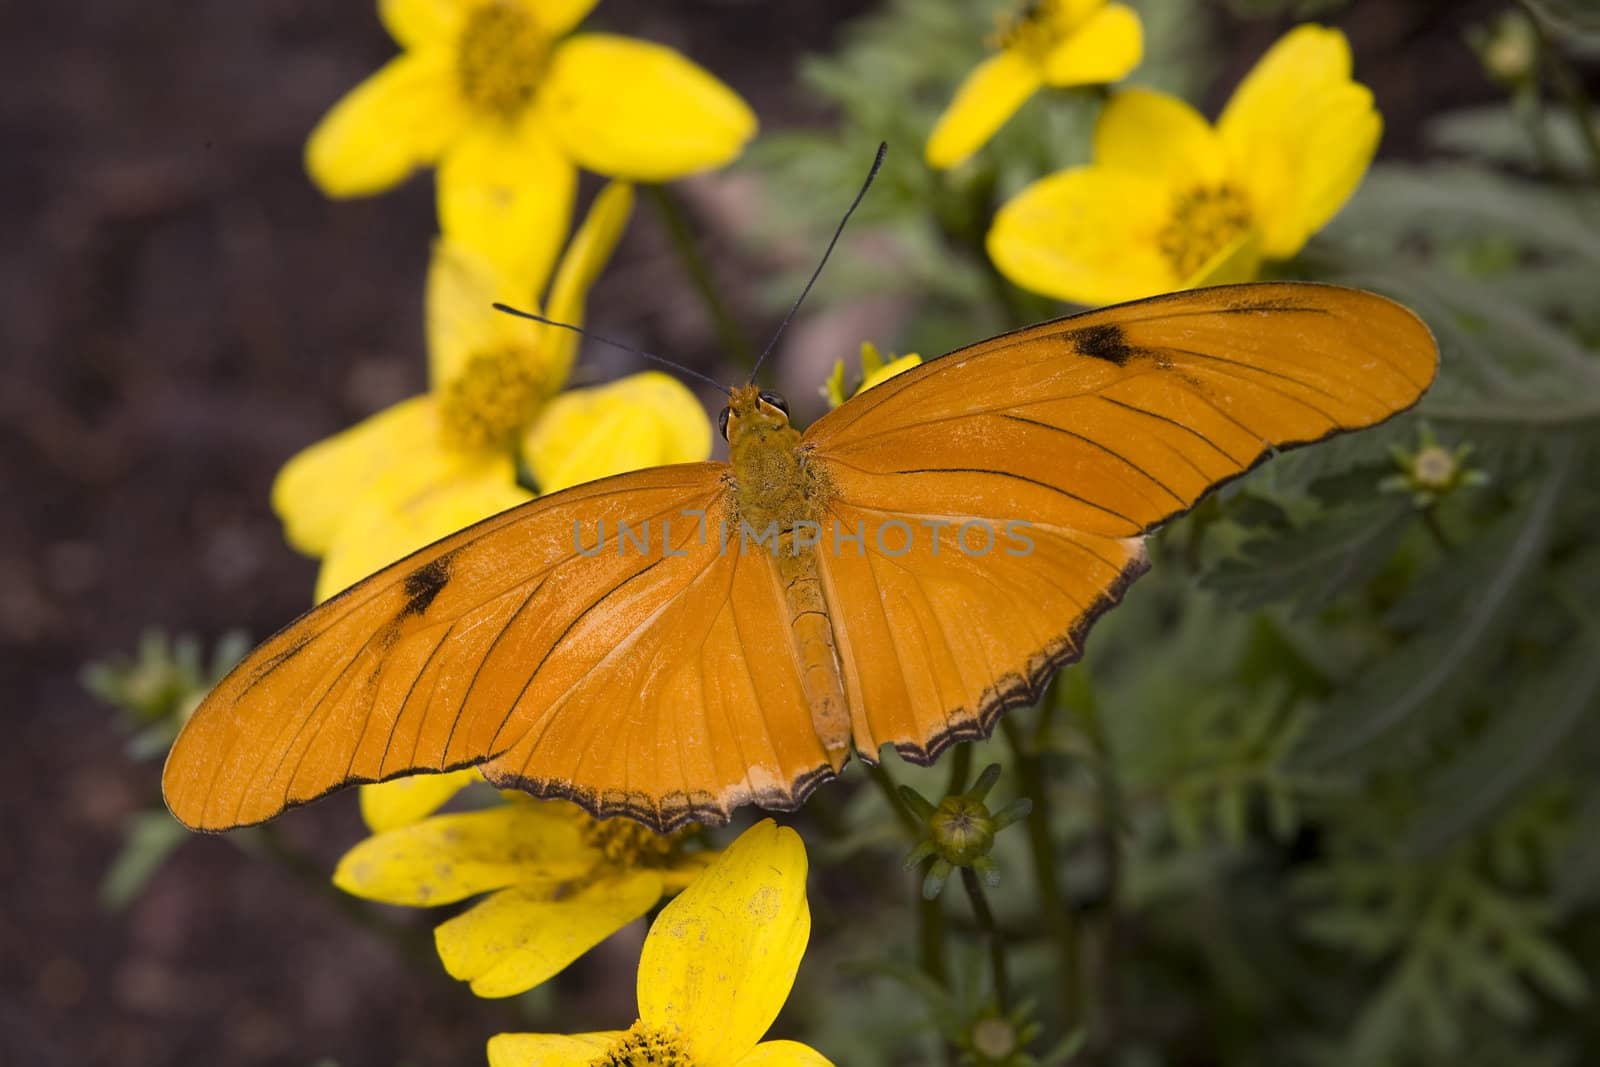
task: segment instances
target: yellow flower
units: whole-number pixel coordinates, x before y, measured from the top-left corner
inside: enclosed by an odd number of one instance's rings
[[[664,372],[646,371],[603,386],[568,391],[554,400],[528,429],[522,440],[524,458],[540,491],[549,493],[614,473],[661,465],[700,461],[709,458],[712,429],[702,404],[683,384]]]
[[[504,265],[546,271],[565,233],[576,186],[575,164],[614,177],[660,182],[728,163],[756,131],[756,119],[746,103],[718,80],[671,49],[626,37],[592,33],[567,36],[592,8],[596,0],[379,0],[381,21],[404,51],[336,104],[314,130],[306,146],[307,171],[328,196],[362,196],[389,189],[417,167],[438,162],[438,209],[442,232]]]
[[[893,377],[922,363],[920,355],[912,353],[884,360],[873,343],[864,340],[861,346],[860,354],[863,378],[861,382],[852,395],[857,395]],[[830,408],[837,408],[846,400],[845,374],[843,361],[839,359],[821,391],[822,395],[828,400]]]
[[[683,849],[688,830],[663,837],[627,819],[596,820],[568,802],[535,800],[508,791],[506,803],[481,810],[424,817],[478,775],[471,770],[402,780],[363,790],[363,813],[377,832],[348,851],[336,867],[334,883],[353,895],[398,905],[427,906],[450,903],[487,893],[481,901],[435,928],[435,944],[446,970],[484,997],[512,996],[548,980],[588,950],[694,880],[717,853]]]
[[[652,926],[643,948],[637,980],[639,1018],[629,1030],[571,1035],[539,1034],[500,1034],[489,1040],[488,1055],[491,1067],[582,1067],[586,1065],[691,1064],[695,1067],[818,1067],[831,1062],[810,1047],[793,1041],[760,1042],[786,1000],[808,940],[810,917],[805,895],[806,855],[797,834],[766,820],[746,831],[684,892],[664,908]]]
[[[422,545],[532,497],[517,484],[517,451],[535,473],[556,470],[560,477],[538,483],[545,491],[664,461],[707,457],[711,430],[703,411],[686,388],[652,372],[554,401],[576,353],[576,334],[511,318],[490,308],[495,299],[524,306],[534,297],[525,278],[512,277],[465,249],[441,241],[429,271],[426,313],[432,391],[396,405],[291,457],[274,484],[273,501],[292,546],[323,561],[315,594],[319,601]],[[585,295],[608,258],[631,211],[631,188],[614,184],[602,192],[572,242],[551,286],[548,314],[562,322],[581,323]],[[617,429],[606,448],[583,448],[573,433],[543,432],[545,419],[570,426],[570,405],[579,404]],[[664,402],[661,395],[675,391],[675,403]]]
[[[999,210],[987,239],[989,254],[1002,273],[1024,288],[1082,304],[1105,304],[1201,285],[1255,278],[1262,260],[1290,258],[1334,216],[1357,187],[1375,152],[1382,125],[1368,89],[1351,80],[1351,53],[1345,37],[1337,30],[1304,24],[1278,41],[1239,85],[1214,128],[1184,101],[1140,89],[1117,94],[1102,112],[1094,136],[1094,163],[1060,172],[1028,186]]]
[[[928,165],[941,170],[956,166],[980,148],[1042,86],[1066,87],[1108,83],[1120,80],[1138,65],[1142,57],[1142,26],[1135,11],[1125,5],[1104,0],[1031,0],[1022,11],[1004,22],[995,42],[999,51],[976,67],[958,88],[955,97],[935,125],[924,150]]]

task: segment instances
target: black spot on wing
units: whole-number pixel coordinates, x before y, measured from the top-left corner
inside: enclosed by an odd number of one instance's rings
[[[1071,331],[1066,334],[1066,338],[1081,354],[1110,362],[1118,366],[1124,366],[1130,359],[1141,351],[1129,345],[1122,329],[1115,324],[1100,324]]]
[[[437,596],[449,582],[452,554],[442,555],[419,568],[406,577],[402,588],[408,600],[402,610],[402,616],[420,616],[424,614]]]

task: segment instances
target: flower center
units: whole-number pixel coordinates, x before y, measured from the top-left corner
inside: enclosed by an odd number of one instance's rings
[[[1019,51],[1039,61],[1065,36],[1064,13],[1060,0],[1029,0],[1016,13],[997,15],[997,30],[988,43],[994,49]]]
[[[971,1039],[974,1050],[990,1062],[1000,1063],[1005,1061],[1018,1049],[1017,1034],[1010,1022],[1005,1019],[989,1017],[979,1020],[972,1028]]]
[[[470,13],[461,32],[457,48],[457,74],[462,95],[475,108],[505,117],[515,116],[530,99],[542,75],[548,54],[548,41],[539,24],[522,5],[511,0],[488,0]]]
[[[439,402],[442,434],[445,445],[463,450],[504,449],[512,446],[518,433],[527,425],[553,390],[539,369],[535,353],[526,347],[510,345],[473,354],[461,372],[442,389]]]
[[[628,818],[618,817],[600,820],[585,815],[579,823],[584,843],[600,851],[610,863],[629,868],[659,868],[669,865],[682,841],[696,831],[695,827],[686,827],[665,835],[657,833]]]
[[[1242,192],[1225,183],[1216,187],[1196,187],[1177,195],[1170,218],[1158,237],[1159,247],[1172,265],[1177,278],[1186,281],[1191,278],[1217,254],[1249,230],[1252,220],[1249,205]]]
[[[1444,489],[1449,487],[1456,477],[1457,469],[1456,457],[1449,450],[1437,445],[1432,445],[1422,449],[1416,456],[1412,464],[1412,477],[1417,484],[1425,488],[1434,489]]]
[[[642,1021],[638,1021],[608,1050],[590,1062],[590,1067],[693,1067],[692,1062],[677,1035],[661,1029],[646,1026]]]

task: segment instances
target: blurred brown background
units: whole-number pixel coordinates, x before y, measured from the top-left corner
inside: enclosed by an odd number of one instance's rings
[[[126,914],[105,914],[95,896],[129,814],[157,802],[158,763],[129,763],[111,714],[76,681],[84,661],[131,649],[151,624],[212,637],[234,626],[263,637],[307,606],[314,566],[285,547],[266,500],[275,469],[296,449],[424,386],[419,299],[432,224],[432,181],[424,174],[388,196],[340,204],[323,200],[301,173],[301,142],[325,108],[394,53],[369,4],[268,0],[242,4],[82,0],[72,5],[8,5],[0,16],[3,229],[0,233],[0,470],[9,506],[0,510],[0,683],[9,729],[0,753],[0,1064],[478,1063],[488,1034],[527,1026],[513,1003],[476,1001],[426,957],[418,965],[343,916],[335,902],[221,838],[189,841]],[[843,20],[872,6],[867,0],[784,3],[605,0],[592,23],[676,46],[733,85],[755,106],[766,129],[828,117],[794,87],[797,57],[830,47]],[[1373,87],[1387,122],[1385,155],[1415,154],[1422,120],[1443,108],[1494,95],[1462,40],[1463,26],[1497,12],[1499,4],[1363,0],[1330,17],[1353,37],[1359,77]],[[731,373],[654,217],[645,205],[590,305],[593,325],[724,376]],[[736,240],[740,213],[763,209],[758,180],[739,170],[683,189],[718,277],[753,335],[766,337],[776,318],[755,299],[755,282],[777,264]],[[625,943],[581,962],[572,976],[560,1029],[627,1025],[636,948]],[[362,834],[351,797],[286,816],[281,833],[328,863]],[[1286,21],[1236,22],[1222,9],[1213,109]],[[595,377],[629,365],[594,351],[584,360]],[[820,370],[845,351],[812,353]]]

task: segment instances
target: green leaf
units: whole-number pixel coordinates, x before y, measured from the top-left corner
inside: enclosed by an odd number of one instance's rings
[[[1600,634],[1591,631],[1575,640],[1566,656],[1519,691],[1512,705],[1499,709],[1491,726],[1463,753],[1431,781],[1410,839],[1411,848],[1422,854],[1435,853],[1510,804],[1520,790],[1548,773],[1550,763],[1573,732],[1600,704]]]
[[[1324,515],[1298,528],[1273,537],[1246,542],[1243,559],[1224,561],[1201,584],[1227,596],[1235,605],[1248,608],[1278,601],[1291,602],[1294,615],[1305,615],[1321,609],[1342,592],[1372,576],[1384,565],[1415,519],[1409,500],[1395,496],[1379,496],[1375,489],[1368,499]]]
[[[1485,667],[1491,646],[1514,620],[1513,608],[1544,561],[1557,509],[1568,491],[1574,450],[1569,441],[1552,459],[1552,468],[1531,503],[1513,519],[1516,531],[1498,562],[1461,613],[1380,660],[1364,676],[1325,706],[1293,762],[1300,767],[1319,767],[1344,758],[1389,735],[1470,674]]]

